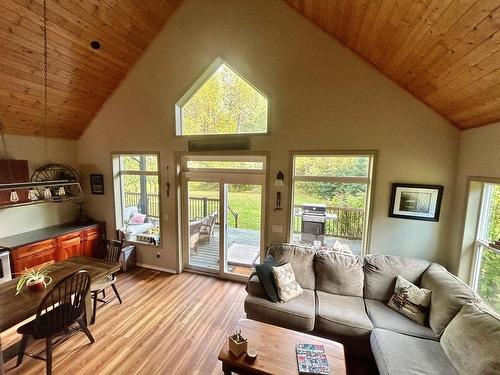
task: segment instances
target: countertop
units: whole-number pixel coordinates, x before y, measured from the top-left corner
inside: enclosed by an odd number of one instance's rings
[[[75,222],[66,223],[54,226],[52,226],[36,230],[22,233],[16,235],[0,238],[0,251],[8,251],[23,246],[53,238],[62,235],[98,225],[101,223],[93,221],[85,224],[79,224]]]

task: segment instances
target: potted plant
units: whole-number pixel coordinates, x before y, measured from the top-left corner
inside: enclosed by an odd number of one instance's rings
[[[20,278],[17,283],[16,290],[16,295],[18,295],[22,289],[25,284],[29,290],[33,291],[37,291],[45,289],[47,285],[48,285],[52,282],[52,278],[48,274],[48,269],[45,267],[38,267],[40,268],[25,269],[22,273]]]
[[[241,335],[241,331],[236,331],[233,335],[229,336],[229,350],[235,357],[239,357],[239,356],[247,351],[247,339],[245,338]]]

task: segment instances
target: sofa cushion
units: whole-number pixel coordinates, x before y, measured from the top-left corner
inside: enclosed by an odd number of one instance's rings
[[[314,329],[315,315],[315,296],[313,290],[305,289],[302,294],[289,302],[279,303],[272,302],[265,298],[261,298],[250,295],[247,296],[244,303],[244,308],[248,318],[255,320],[280,326],[301,331],[310,331]]]
[[[257,274],[253,273],[250,277],[246,285],[246,290],[248,294],[258,297],[263,298],[268,298],[268,296],[261,283]]]
[[[500,374],[500,356],[498,352],[500,345],[500,317],[485,306],[480,304],[466,304],[449,324],[446,328],[441,339],[441,344],[444,350],[455,367],[462,374]]]
[[[357,257],[350,255],[336,252],[321,250],[316,253],[315,263],[316,277],[316,290],[333,294],[349,296],[363,297],[363,286],[364,274],[361,260]]]
[[[370,350],[369,337],[373,327],[366,313],[364,302],[361,297],[336,295],[318,291],[316,293],[317,303],[316,329],[320,334],[341,342],[344,344],[346,351],[358,355],[370,357],[371,355]]]
[[[449,323],[465,304],[479,299],[472,290],[472,289],[446,270],[445,268],[438,264],[432,264],[426,271],[422,278],[422,287],[432,290],[430,307],[429,324],[433,331],[440,335]]]
[[[291,263],[297,281],[302,288],[314,290],[315,288],[315,277],[313,264],[314,260],[315,251],[309,248],[303,246],[288,244],[273,244],[268,247],[267,255],[272,255],[279,264]]]
[[[375,328],[380,328],[412,336],[435,340],[439,340],[439,335],[435,334],[430,328],[418,324],[411,320],[388,307],[387,305],[380,301],[365,299],[365,302],[368,315],[372,322]]]
[[[430,264],[428,261],[412,258],[394,256],[376,255],[365,256],[364,262],[365,280],[364,291],[364,297],[381,301],[388,302],[394,290],[396,278],[399,275],[414,284],[420,287],[420,282],[422,275]]]
[[[427,319],[427,315],[430,303],[431,291],[424,288],[419,288],[400,276],[397,276],[394,292],[387,305],[392,309],[410,319],[420,325],[424,325]]]
[[[439,342],[405,335],[387,330],[377,328],[371,333],[370,341],[372,350],[380,375],[398,374],[412,375],[410,374],[421,375],[423,374],[430,375],[434,374],[439,375],[445,374],[447,375],[458,374],[453,365],[446,355]]]
[[[276,285],[273,273],[272,267],[279,265],[274,258],[269,255],[264,260],[261,264],[254,266],[259,279],[266,294],[269,299],[274,302],[278,302],[279,299]]]
[[[358,336],[369,335],[373,327],[366,313],[363,299],[360,297],[338,295],[317,291],[317,319],[316,326],[319,330],[329,332],[335,332],[347,336]]]

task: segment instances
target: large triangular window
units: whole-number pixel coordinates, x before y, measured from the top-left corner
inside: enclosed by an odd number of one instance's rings
[[[176,135],[210,135],[268,133],[268,99],[257,89],[220,58],[219,57],[179,101],[176,105]]]

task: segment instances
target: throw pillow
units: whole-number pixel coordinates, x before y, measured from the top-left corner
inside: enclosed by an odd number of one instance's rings
[[[295,279],[295,275],[292,267],[290,263],[283,264],[285,265],[272,268],[280,300],[285,302],[289,301],[303,293],[303,289],[301,287]]]
[[[145,214],[135,213],[131,216],[130,220],[130,224],[142,224],[145,222],[146,216]]]
[[[427,289],[419,288],[407,280],[400,276],[397,277],[394,293],[388,302],[388,306],[398,312],[417,323],[421,325],[424,325],[429,307],[431,295],[431,291]]]
[[[259,280],[267,295],[270,300],[274,302],[278,302],[279,300],[273,272],[273,267],[278,266],[278,264],[272,256],[268,255],[264,260],[263,263],[255,266],[256,272],[259,278]]]

